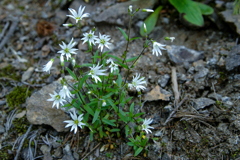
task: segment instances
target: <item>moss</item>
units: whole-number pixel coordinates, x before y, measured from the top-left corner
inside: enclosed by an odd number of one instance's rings
[[[10,109],[11,110],[20,105],[21,104],[25,103],[26,98],[30,96],[31,95],[31,91],[26,89],[28,88],[26,87],[22,87],[18,86],[16,87],[6,96],[8,105],[9,105]]]
[[[5,77],[13,79],[17,81],[19,81],[20,78],[21,80],[21,75],[19,74],[17,74],[17,72],[15,68],[11,65],[8,65],[8,66],[1,69],[0,70],[0,77]]]
[[[10,160],[14,159],[13,155],[9,155],[8,153],[9,152],[7,151],[12,149],[12,147],[13,146],[9,145],[5,147],[0,150],[0,159],[3,160]]]
[[[23,117],[18,119],[14,119],[14,121],[12,122],[14,126],[12,129],[12,131],[13,131],[17,132],[18,136],[20,136],[26,133],[27,130],[29,125],[30,125],[27,119],[26,120],[26,116]]]

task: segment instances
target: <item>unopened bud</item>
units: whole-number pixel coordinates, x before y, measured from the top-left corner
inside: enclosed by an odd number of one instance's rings
[[[69,24],[63,24],[63,26],[68,27],[72,27],[73,26],[70,22]]]
[[[144,32],[147,33],[147,30],[145,22],[143,25],[144,25]]]
[[[132,6],[131,4],[128,8],[130,13],[132,13]]]
[[[91,30],[94,32],[95,32],[95,27]]]
[[[75,66],[76,62],[74,58],[72,58],[72,62],[73,68]]]
[[[154,12],[154,10],[150,9],[142,9],[142,12]]]
[[[102,100],[102,106],[106,106],[106,101],[104,100]]]
[[[61,66],[64,66],[64,58],[62,54],[60,57]]]

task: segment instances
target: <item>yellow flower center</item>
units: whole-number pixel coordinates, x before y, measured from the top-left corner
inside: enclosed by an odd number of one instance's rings
[[[101,39],[100,42],[101,44],[105,44],[105,40],[103,39]]]
[[[69,49],[67,48],[66,47],[64,51],[66,52],[64,53],[69,53]]]
[[[94,36],[92,34],[88,34],[88,39],[90,39]]]
[[[74,124],[78,125],[79,123],[79,121],[78,120],[74,120]]]
[[[55,98],[57,100],[61,99],[60,98],[60,95],[56,95]]]

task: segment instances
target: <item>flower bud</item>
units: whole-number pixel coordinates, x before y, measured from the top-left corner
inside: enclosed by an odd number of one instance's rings
[[[92,30],[92,32],[95,32],[95,26]]]
[[[154,12],[154,10],[150,9],[142,9],[142,12]]]
[[[131,4],[128,8],[129,12],[132,13],[132,6]]]
[[[63,24],[63,26],[68,27],[72,27],[73,26],[70,22],[69,24]]]
[[[165,40],[171,40],[172,43],[175,38],[176,37],[165,37]]]
[[[104,100],[102,100],[102,106],[106,106],[106,101]]]
[[[144,32],[147,33],[147,30],[145,22],[143,25],[144,25]]]
[[[94,91],[88,91],[87,93],[91,95],[93,92]]]
[[[64,66],[64,58],[62,54],[60,57],[61,66]]]
[[[72,62],[73,68],[75,66],[76,62],[74,58],[72,58]]]

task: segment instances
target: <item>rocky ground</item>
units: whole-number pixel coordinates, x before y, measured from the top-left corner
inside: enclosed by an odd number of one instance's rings
[[[208,1],[216,11],[213,16],[205,17],[205,26],[201,28],[196,28],[182,21],[177,12],[170,4],[165,3],[158,20],[157,25],[149,36],[160,43],[167,44],[162,56],[152,55],[151,47],[146,51],[138,63],[134,71],[130,76],[129,82],[134,72],[141,73],[146,79],[148,83],[143,97],[144,107],[135,106],[134,112],[145,112],[143,118],[153,118],[152,126],[155,128],[150,136],[158,139],[154,141],[149,141],[148,151],[146,155],[141,154],[137,157],[133,157],[134,153],[132,148],[127,145],[125,138],[114,138],[107,140],[90,142],[88,130],[82,130],[79,135],[80,142],[78,148],[71,143],[71,138],[65,143],[69,133],[62,122],[69,118],[68,111],[52,108],[52,103],[45,101],[49,98],[49,92],[60,89],[60,64],[56,52],[61,49],[58,44],[64,39],[67,43],[73,36],[78,43],[78,53],[75,58],[78,64],[91,62],[91,56],[86,53],[87,45],[80,43],[80,32],[74,28],[66,28],[61,25],[72,20],[66,17],[69,7],[76,9],[81,5],[87,6],[85,12],[90,13],[91,17],[83,20],[82,32],[86,32],[96,26],[96,32],[111,35],[110,53],[120,57],[125,49],[126,42],[118,27],[127,30],[128,22],[127,9],[130,4],[135,8],[156,8],[159,4],[159,0],[145,1],[115,1],[107,0],[101,1],[91,0],[87,3],[80,0],[69,1],[31,0],[16,1],[12,0],[1,0],[0,5],[0,107],[0,159],[40,159],[50,160],[55,159],[69,160],[80,159],[160,159],[164,160],[175,159],[240,159],[240,141],[239,137],[240,131],[240,47],[238,39],[239,35],[239,15],[232,15],[232,5],[223,1]],[[135,16],[131,30],[131,37],[139,36],[139,28],[148,14],[140,13]],[[128,58],[139,54],[142,48],[143,40],[138,39],[130,43]],[[50,75],[42,71],[42,66],[48,62],[51,58],[56,58]],[[176,38],[172,43],[163,39],[168,35]],[[129,90],[129,95],[134,96],[133,101],[137,99],[136,92]],[[121,73],[124,78],[126,70],[122,69]]]

